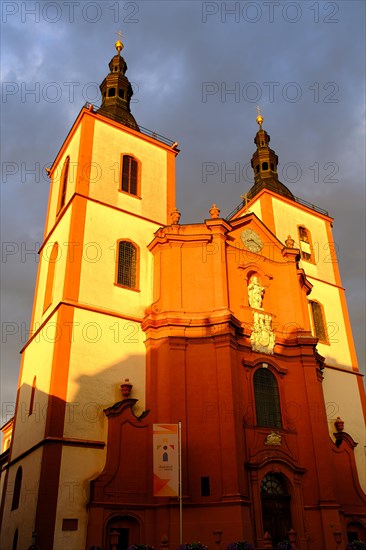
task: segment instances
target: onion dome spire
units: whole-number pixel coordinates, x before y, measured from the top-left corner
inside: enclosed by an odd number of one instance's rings
[[[102,97],[102,104],[98,112],[136,130],[140,130],[130,110],[130,103],[133,92],[131,84],[125,74],[127,70],[127,64],[121,54],[124,45],[121,40],[122,34],[117,32],[119,37],[115,44],[117,53],[111,60],[109,64],[110,71],[100,86]]]
[[[278,167],[278,157],[275,152],[269,147],[270,137],[269,135],[262,127],[264,120],[259,107],[257,107],[257,116],[256,121],[259,125],[259,129],[254,139],[257,148],[252,157],[251,163],[254,173],[254,184],[248,193],[247,197],[250,199],[265,187],[288,197],[293,198],[293,196],[289,189],[278,180],[277,165]]]

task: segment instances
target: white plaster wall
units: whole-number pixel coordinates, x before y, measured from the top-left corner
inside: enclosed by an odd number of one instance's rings
[[[366,463],[365,456],[366,434],[362,407],[357,380],[357,376],[351,373],[341,371],[333,369],[324,369],[323,391],[328,415],[329,431],[331,435],[335,432],[334,422],[337,416],[340,416],[345,423],[344,429],[358,444],[354,450],[359,479],[362,488],[366,493]]]
[[[95,120],[93,155],[92,160],[95,164],[95,168],[90,186],[90,196],[96,199],[119,207],[154,220],[164,225],[167,223],[167,152],[159,146],[145,141],[139,137],[132,135],[120,128],[113,127],[101,121]],[[121,154],[132,154],[141,162],[141,200],[118,191],[120,187]]]
[[[62,170],[66,157],[70,155],[69,175],[66,194],[65,203],[67,203],[75,189],[79,152],[81,130],[81,126],[79,126],[72,137],[71,140],[59,161],[55,166],[55,170],[52,179],[49,215],[46,225],[45,235],[47,235],[54,225],[57,213]]]
[[[17,549],[22,550],[28,548],[32,543],[32,532],[34,531],[35,521],[36,506],[38,494],[42,453],[42,449],[37,449],[36,451],[22,459],[10,468],[9,472],[7,496],[5,502],[4,515],[5,521],[3,521],[0,537],[0,548],[7,550],[12,548],[14,534],[16,529],[18,529],[19,535]],[[10,511],[12,502],[13,490],[15,477],[19,466],[22,466],[22,481],[19,506],[16,510]]]
[[[35,309],[33,330],[37,329],[42,321],[49,315],[53,308],[62,298],[65,276],[67,260],[68,246],[70,239],[69,232],[71,217],[71,208],[65,214],[61,222],[56,228],[51,237],[41,252],[40,257],[38,291],[34,298],[35,300]],[[46,285],[48,271],[51,264],[49,261],[53,245],[56,241],[59,246],[59,254],[55,266],[52,305],[43,311],[44,300]]]
[[[145,398],[145,353],[144,335],[138,323],[110,316],[77,309],[75,312],[73,338],[74,342],[71,349],[64,436],[83,439],[100,440],[106,440],[107,421],[103,410],[122,399],[120,385],[125,378],[129,378],[133,386],[131,397],[138,399],[139,403],[135,410],[137,415],[144,410]]]
[[[16,417],[12,455],[12,460],[43,438],[44,434],[50,383],[51,369],[53,355],[55,335],[55,328],[48,323],[29,345],[24,352],[24,358],[22,375],[20,383],[20,390],[19,399]],[[29,416],[29,409],[31,392],[34,376],[37,376],[33,413]],[[50,320],[51,325],[56,325],[57,317],[55,314]]]
[[[323,305],[328,334],[330,345],[319,343],[317,345],[317,349],[321,355],[325,357],[327,364],[337,366],[348,368],[352,369],[352,362],[348,342],[346,327],[343,315],[339,293],[342,292],[337,288],[316,280],[308,279],[314,286],[308,297],[309,300],[317,300]],[[312,324],[312,316],[310,312],[310,318]]]
[[[151,241],[158,226],[153,223],[89,201],[87,207],[79,300],[82,303],[116,312],[134,316],[143,316],[147,306],[152,300],[153,275],[152,270],[152,256],[146,247]],[[139,290],[138,292],[115,285],[116,279],[116,261],[118,257],[117,242],[121,239],[130,239],[140,247]]]
[[[300,260],[300,266],[305,270],[306,274],[335,284],[335,280],[333,266],[334,257],[333,250],[329,246],[325,220],[321,218],[314,211],[314,214],[304,211],[298,206],[286,203],[274,197],[272,199],[276,235],[283,244],[289,234],[295,241],[295,246],[299,248],[298,233],[298,225],[303,225],[310,230],[315,254],[316,265],[306,261]]]
[[[57,512],[53,550],[84,550],[85,546],[88,517],[87,505],[89,501],[90,485],[90,481],[99,475],[104,466],[105,460],[105,450],[70,447],[64,447],[62,451],[62,459],[61,466],[57,508]],[[78,519],[78,527],[77,531],[62,531],[62,520],[65,518]]]

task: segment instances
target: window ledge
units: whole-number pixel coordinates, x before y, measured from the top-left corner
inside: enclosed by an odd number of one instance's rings
[[[131,287],[116,283],[114,283],[114,287],[115,286],[119,288],[128,290],[133,291],[139,293],[142,291],[138,288],[135,288]]]
[[[139,195],[135,195],[122,190],[123,189],[118,188],[118,192],[124,195],[140,200],[142,200],[142,197]]]

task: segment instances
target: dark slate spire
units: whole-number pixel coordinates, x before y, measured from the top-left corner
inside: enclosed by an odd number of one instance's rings
[[[136,130],[140,130],[130,110],[130,101],[133,94],[132,86],[125,75],[127,69],[127,65],[124,59],[121,55],[121,51],[124,47],[121,41],[117,40],[115,46],[118,53],[112,58],[109,64],[110,73],[105,78],[100,86],[102,97],[102,104],[99,110],[100,113],[119,122]]]
[[[270,137],[268,133],[262,129],[263,118],[258,107],[258,115],[256,120],[260,127],[254,139],[257,148],[252,157],[251,161],[251,165],[254,171],[254,184],[248,193],[247,198],[249,199],[254,197],[261,189],[265,187],[280,194],[293,198],[291,191],[279,181],[277,172],[278,158],[274,150],[269,147]]]

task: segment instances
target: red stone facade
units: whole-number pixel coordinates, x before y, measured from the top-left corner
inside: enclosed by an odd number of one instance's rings
[[[253,213],[230,222],[217,218],[195,225],[173,225],[159,230],[149,247],[155,261],[154,301],[143,322],[146,339],[147,365],[147,413],[140,419],[133,415],[134,399],[128,399],[105,411],[109,422],[107,463],[104,472],[92,484],[87,547],[122,548],[125,541],[175,547],[179,544],[178,499],[153,498],[152,493],[152,423],[182,422],[183,521],[183,541],[199,540],[210,547],[246,539],[257,549],[273,547],[282,539],[292,539],[293,549],[318,549],[345,548],[348,530],[357,530],[357,537],[365,538],[366,498],[359,485],[353,451],[355,443],[344,431],[337,431],[335,444],[330,438],[322,388],[323,358],[316,353],[317,339],[311,335],[307,298],[312,286],[298,265],[298,249],[284,247]],[[275,339],[274,354],[253,352],[251,339],[254,312],[271,315]],[[248,303],[248,283],[254,275],[264,289],[262,306],[256,309]],[[247,229],[254,231],[264,244],[260,254],[248,251],[239,237]],[[272,379],[272,390],[256,384],[256,378]],[[263,402],[273,399],[269,410]],[[204,491],[201,478],[206,478]]]

